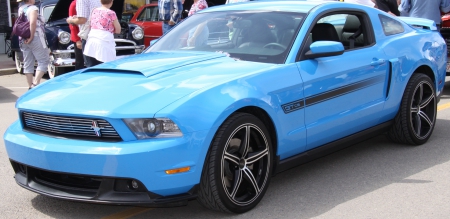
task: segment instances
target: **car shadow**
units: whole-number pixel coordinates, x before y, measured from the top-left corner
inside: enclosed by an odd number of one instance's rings
[[[18,96],[14,95],[12,90],[9,89],[2,86],[0,86],[0,103],[7,103],[16,102],[18,98]]]
[[[419,146],[412,146],[396,144],[389,141],[384,134],[297,167],[281,173],[272,178],[270,186],[261,202],[252,210],[246,213],[238,215],[222,213],[209,210],[203,207],[195,201],[190,201],[188,206],[175,208],[155,208],[134,216],[132,218],[231,218],[309,218],[321,215],[341,204],[372,192],[389,185],[399,183],[429,183],[429,181],[412,179],[411,176],[437,165],[450,161],[450,147],[447,147],[448,135],[446,130],[450,125],[448,120],[438,119],[433,135],[426,144]],[[51,217],[58,218],[93,218],[107,216],[133,207],[97,205],[57,200],[43,196],[37,195],[32,201],[33,208]]]

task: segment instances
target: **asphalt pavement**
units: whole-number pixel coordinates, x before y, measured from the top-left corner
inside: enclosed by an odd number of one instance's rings
[[[0,76],[3,75],[12,74],[17,73],[16,66],[15,67],[15,62],[12,58],[7,56],[7,54],[0,54]]]

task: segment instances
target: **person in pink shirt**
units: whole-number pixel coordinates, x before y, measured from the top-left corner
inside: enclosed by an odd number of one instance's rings
[[[91,67],[92,66],[105,62],[112,61],[116,59],[116,54],[114,37],[114,33],[121,33],[121,27],[117,17],[116,13],[110,9],[113,3],[113,0],[101,0],[102,7],[96,8],[93,10],[90,19],[90,23],[91,29],[89,33],[84,51],[84,55],[94,58],[96,60],[90,59],[95,63],[91,63]]]

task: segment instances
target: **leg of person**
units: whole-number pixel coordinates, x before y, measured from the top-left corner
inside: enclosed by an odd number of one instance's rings
[[[28,44],[23,43],[19,43],[21,44],[20,46],[23,56],[23,73],[25,74],[28,85],[28,86],[30,89],[34,86],[33,83],[33,79],[34,67],[35,59],[32,53],[31,49]]]
[[[83,54],[84,62],[86,67],[91,67],[91,62],[90,64],[91,59],[88,58],[90,57]],[[82,40],[82,50],[84,53],[84,49],[86,44],[86,40]]]
[[[167,31],[168,33],[170,29],[174,27],[174,25],[170,25],[166,22],[163,22],[162,27],[163,35],[167,33]]]
[[[74,47],[75,59],[75,70],[83,69],[84,67],[84,59],[82,50],[77,47],[75,42],[74,41],[75,49]]]
[[[38,63],[35,76],[33,83],[34,85],[38,85],[39,84],[42,77],[46,72],[47,71],[50,59],[49,57],[48,48],[41,42],[39,32],[36,32],[34,37],[32,41],[28,44],[28,46],[31,50],[32,54],[37,61]]]

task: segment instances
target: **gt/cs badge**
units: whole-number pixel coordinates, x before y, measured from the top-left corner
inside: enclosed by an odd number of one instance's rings
[[[282,108],[285,113],[286,114],[287,114],[300,109],[304,107],[304,102],[301,98],[301,100],[298,100],[285,104],[282,105]]]

